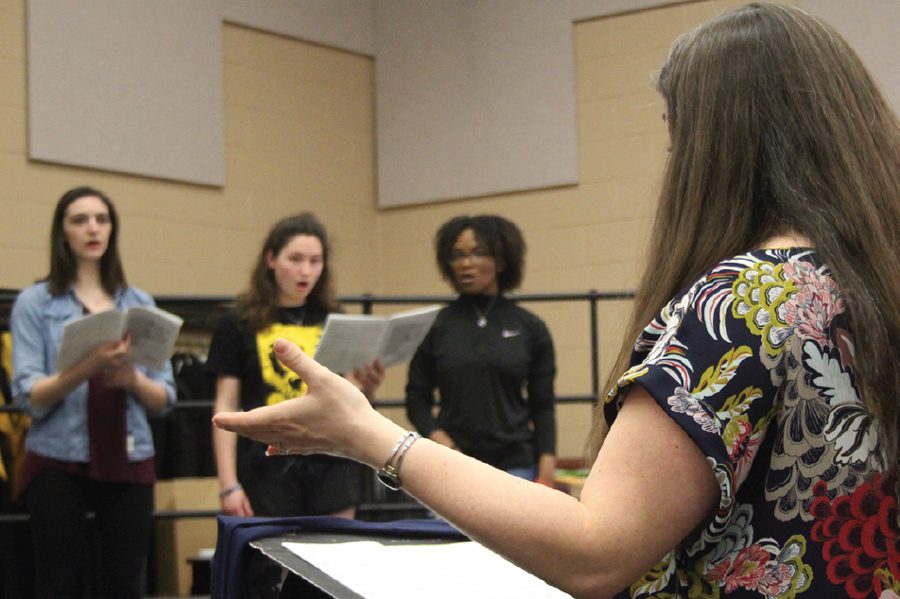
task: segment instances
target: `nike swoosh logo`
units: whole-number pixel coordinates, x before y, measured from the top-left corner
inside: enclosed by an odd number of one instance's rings
[[[504,338],[511,338],[520,335],[521,331],[517,330],[510,330],[504,329],[502,330],[501,331],[501,337]]]

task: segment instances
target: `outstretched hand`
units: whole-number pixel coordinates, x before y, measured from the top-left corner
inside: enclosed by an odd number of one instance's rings
[[[324,453],[359,459],[354,453],[354,443],[359,437],[356,431],[363,430],[368,419],[380,417],[372,408],[366,398],[353,383],[322,366],[306,355],[295,344],[280,338],[273,344],[277,359],[308,384],[308,392],[304,396],[246,412],[221,412],[212,417],[215,426],[267,444],[276,449],[275,453],[297,453],[301,454]]]

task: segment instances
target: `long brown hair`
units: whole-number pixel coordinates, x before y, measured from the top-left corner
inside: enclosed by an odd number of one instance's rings
[[[63,226],[67,208],[76,200],[86,197],[97,197],[104,203],[108,210],[111,226],[111,230],[107,248],[100,261],[101,284],[108,295],[114,295],[119,290],[128,287],[118,248],[119,221],[116,209],[110,199],[98,189],[82,186],[66,191],[58,201],[54,213],[50,235],[50,270],[46,278],[51,295],[59,295],[67,292],[76,279],[77,273],[77,265],[76,260],[66,240]]]
[[[648,263],[640,283],[631,324],[607,388],[626,369],[635,338],[669,300],[718,261],[752,249],[773,235],[794,232],[807,236],[842,288],[854,329],[858,383],[868,408],[877,420],[888,469],[898,472],[900,421],[900,370],[895,363],[900,353],[900,124],[856,54],[833,28],[796,8],[768,4],[752,4],[722,15],[677,40],[659,74],[658,87],[666,103],[671,146],[660,194]]]
[[[237,298],[235,309],[240,319],[244,321],[254,330],[258,331],[276,322],[278,309],[278,289],[272,269],[268,265],[269,252],[276,257],[295,236],[304,235],[316,237],[321,242],[323,253],[323,269],[319,279],[307,298],[307,306],[327,312],[339,311],[339,307],[335,299],[329,261],[330,250],[326,231],[322,223],[311,213],[306,212],[283,218],[275,224],[269,232],[260,251],[256,265],[251,275],[248,290]]]

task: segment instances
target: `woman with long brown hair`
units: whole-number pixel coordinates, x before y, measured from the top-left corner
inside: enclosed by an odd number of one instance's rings
[[[671,141],[649,261],[603,412],[609,428],[579,500],[518,480],[407,432],[371,411],[362,397],[288,343],[277,343],[277,357],[310,383],[309,401],[248,414],[219,414],[216,424],[301,453],[320,451],[347,456],[379,469],[387,483],[400,485],[473,538],[549,582],[579,597],[895,597],[900,595],[900,532],[897,503],[900,324],[900,125],[855,53],[832,28],[796,8],[754,3],[722,15],[677,40],[659,76]]]
[[[280,365],[271,350],[275,338],[289,338],[306,352],[315,353],[327,314],[341,310],[334,296],[328,236],[323,224],[310,212],[282,218],[271,229],[260,250],[247,291],[238,298],[234,310],[222,317],[213,334],[207,365],[217,376],[215,412],[252,409],[300,396],[306,391],[306,383]],[[358,465],[348,460],[327,456],[265,458],[265,446],[216,428],[213,437],[222,506],[227,514],[241,516],[339,515],[352,518],[361,499],[361,478]],[[383,371],[377,363],[357,371],[355,381],[370,395],[382,380]]]
[[[64,325],[94,312],[155,305],[148,293],[127,284],[118,249],[119,219],[112,201],[98,189],[80,186],[64,193],[56,205],[50,233],[50,270],[46,279],[20,292],[9,319],[13,342],[13,393],[19,406],[27,409],[32,420],[26,439],[26,454],[20,483],[31,517],[30,524],[35,552],[35,596],[40,598],[83,597],[93,579],[98,597],[139,597],[152,525],[154,467],[154,446],[147,415],[164,413],[176,399],[171,365],[157,371],[134,365],[130,360],[130,338],[100,345],[76,363],[60,371],[57,362]],[[87,511],[95,514],[93,528],[84,517]]]

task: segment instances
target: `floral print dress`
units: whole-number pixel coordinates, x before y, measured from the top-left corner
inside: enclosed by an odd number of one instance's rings
[[[900,535],[893,481],[884,477],[875,424],[860,398],[855,380],[853,338],[841,290],[811,249],[758,250],[723,261],[666,306],[637,339],[630,367],[606,399],[605,417],[612,424],[630,385],[639,383],[687,433],[705,455],[721,487],[720,503],[713,518],[619,596],[667,598],[834,597],[900,599]]]

